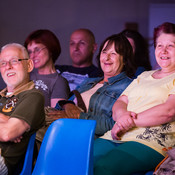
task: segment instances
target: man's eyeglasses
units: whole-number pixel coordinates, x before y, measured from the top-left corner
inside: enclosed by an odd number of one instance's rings
[[[47,47],[40,48],[36,47],[33,51],[29,50],[28,51],[29,56],[31,56],[32,53],[36,55],[38,55],[42,50],[46,48]]]
[[[15,65],[19,64],[19,62],[24,60],[28,60],[28,58],[20,59],[15,58],[13,59],[12,59],[8,61],[0,61],[0,68],[5,67],[6,67],[8,63],[11,65]]]

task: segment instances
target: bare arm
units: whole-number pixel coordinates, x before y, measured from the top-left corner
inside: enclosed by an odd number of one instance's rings
[[[113,115],[114,116],[112,116],[114,121],[117,121],[117,117],[118,118],[123,115],[123,114],[127,112],[128,98],[127,96],[123,95],[121,96],[120,96],[114,104],[112,109]]]
[[[5,122],[7,122],[9,120],[9,116],[5,115],[2,113],[0,113],[0,123]]]
[[[135,126],[135,124],[133,120],[135,117],[136,119],[136,113],[135,113],[131,111],[127,111],[128,99],[128,97],[124,95],[122,97],[121,95],[115,103],[112,110],[113,114],[113,118],[115,122],[116,121],[119,125],[119,123],[123,124],[121,123],[125,124],[126,122],[126,126],[127,128],[127,124],[129,126],[129,129],[131,126],[130,127],[129,125]]]
[[[113,127],[111,132],[113,139],[117,139],[118,140],[122,134],[126,132],[131,128],[135,127],[134,119],[136,119],[136,113],[135,113],[131,111],[127,111],[128,99],[128,97],[124,95],[122,97],[121,95],[115,103],[112,110],[113,112],[113,117],[114,121],[116,121],[115,125]]]
[[[142,112],[137,114],[137,119],[134,119],[136,126],[141,127],[154,126],[167,123],[170,122],[175,121],[175,95],[170,95],[165,103],[158,105]]]
[[[126,110],[127,104],[127,97],[125,96],[123,96],[119,99],[118,99],[113,108],[113,118],[117,121],[113,128],[112,129],[112,137],[115,139],[119,139],[120,135],[126,132],[131,128],[135,126],[142,127],[154,126],[164,124],[170,122],[175,121],[175,95],[170,95],[165,103],[158,105],[142,112],[134,115],[135,114]],[[132,122],[133,120],[133,124],[132,126]]]
[[[16,118],[10,118],[5,122],[0,122],[0,141],[4,142],[11,141],[12,141],[20,137],[21,137],[21,136],[26,130],[30,129],[30,126],[24,121],[20,119]]]

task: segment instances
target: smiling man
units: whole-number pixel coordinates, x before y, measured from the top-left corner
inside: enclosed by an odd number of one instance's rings
[[[30,136],[40,128],[44,123],[44,97],[39,91],[34,88],[34,84],[29,78],[29,74],[33,69],[33,61],[30,59],[26,50],[22,45],[15,43],[11,43],[13,44],[8,44],[2,47],[0,55],[0,71],[3,79],[6,84],[6,88],[0,92],[0,147],[1,151],[0,156],[0,175],[13,174],[17,171],[16,168],[19,163],[23,158],[25,154],[27,146]]]

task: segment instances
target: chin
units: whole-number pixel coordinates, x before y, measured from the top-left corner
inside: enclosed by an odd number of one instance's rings
[[[35,64],[34,67],[35,69],[39,69],[41,66],[37,64]]]

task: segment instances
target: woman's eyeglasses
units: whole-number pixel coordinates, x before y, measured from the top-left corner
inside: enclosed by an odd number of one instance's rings
[[[36,55],[38,55],[42,50],[46,48],[47,47],[40,48],[36,47],[33,51],[29,50],[28,51],[29,56],[31,56],[32,53]]]

